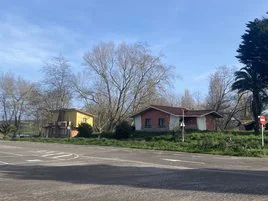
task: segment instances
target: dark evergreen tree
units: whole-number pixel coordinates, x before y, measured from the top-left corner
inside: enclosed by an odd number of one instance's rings
[[[242,41],[237,51],[238,53],[237,57],[242,64],[245,66],[235,73],[235,81],[232,86],[232,90],[238,90],[239,93],[247,91],[252,91],[252,111],[253,117],[256,123],[255,126],[255,131],[258,131],[259,129],[258,117],[264,109],[264,107],[267,102],[268,98],[267,94],[268,84],[268,18],[263,18],[261,19],[255,19],[254,21],[250,21],[246,26],[247,26],[246,32],[242,36]]]

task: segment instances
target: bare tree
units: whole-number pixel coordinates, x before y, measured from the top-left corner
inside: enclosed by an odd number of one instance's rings
[[[230,107],[230,103],[231,103],[230,99],[230,95],[232,95],[232,93],[231,86],[234,80],[234,74],[235,70],[226,66],[220,66],[222,67],[218,67],[216,71],[210,75],[209,89],[207,99],[208,108],[214,109],[214,110],[218,112]]]
[[[194,109],[201,109],[199,110],[204,109],[206,108],[206,102],[205,102],[203,94],[199,91],[197,91],[192,94],[194,101],[195,104]]]
[[[33,84],[21,78],[18,78],[17,81],[14,96],[13,95],[14,103],[15,113],[14,120],[14,124],[17,132],[18,131],[20,130],[20,128],[22,117],[26,117],[28,114],[29,109],[30,105],[30,99],[33,87]]]
[[[185,89],[184,92],[183,96],[181,96],[181,104],[180,102],[181,107],[183,107],[189,109],[194,109],[195,107],[195,103],[194,99],[192,95],[188,89]]]
[[[88,102],[94,105],[103,114],[101,115],[108,120],[103,122],[106,130],[113,130],[116,124],[150,103],[152,99],[157,96],[158,92],[165,87],[170,78],[171,67],[166,65],[162,61],[161,56],[153,56],[148,47],[142,44],[127,44],[123,43],[117,46],[112,43],[101,43],[85,54],[84,59],[86,66],[88,77],[92,78],[88,84],[81,83],[81,77],[77,79],[75,86],[77,92]]]
[[[33,84],[19,77],[17,79],[13,74],[9,73],[5,73],[1,75],[0,80],[0,97],[2,109],[1,114],[2,112],[2,118],[4,123],[8,125],[10,124],[14,124],[15,128],[15,133],[19,131],[21,123],[22,118],[26,116],[27,116],[29,110],[28,109],[30,101],[29,96],[30,98],[33,87]]]
[[[15,78],[13,74],[9,73],[3,73],[1,74],[0,83],[0,94],[1,106],[2,110],[1,111],[1,115],[3,122],[8,123],[10,124],[13,119],[15,114],[15,110],[13,107],[13,96],[15,85]]]
[[[33,120],[34,122],[35,127],[38,131],[39,135],[40,133],[41,135],[43,126],[49,121],[50,115],[51,115],[50,110],[53,109],[53,104],[54,96],[53,92],[45,92],[39,84],[35,84],[33,87],[32,91],[29,98],[29,103],[28,114],[29,114],[28,118]]]
[[[209,90],[208,95],[206,100],[207,102],[207,109],[212,109],[222,114],[225,118],[217,120],[217,128],[222,130],[227,129],[229,124],[233,118],[240,118],[241,112],[245,109],[245,105],[243,105],[241,101],[246,98],[246,95],[243,93],[238,94],[232,90],[231,86],[234,81],[234,74],[235,70],[234,68],[230,68],[226,66],[218,67],[215,72],[210,75]]]
[[[54,57],[48,62],[43,66],[42,71],[44,75],[43,83],[44,85],[44,90],[43,88],[44,94],[45,94],[50,97],[45,100],[49,109],[60,109],[69,106],[71,103],[71,99],[72,95],[71,91],[72,75],[70,66],[69,62],[66,58],[62,56],[57,56],[59,57]]]

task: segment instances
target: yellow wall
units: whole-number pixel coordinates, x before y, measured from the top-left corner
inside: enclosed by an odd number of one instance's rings
[[[72,127],[78,127],[80,123],[82,123],[85,117],[86,120],[87,119],[86,123],[91,124],[89,125],[93,126],[93,117],[79,112],[80,111],[73,110],[69,110],[65,112],[64,121],[71,121],[72,123]],[[57,121],[59,113],[57,112],[56,112],[52,113],[52,115],[51,120],[53,121]]]
[[[79,112],[77,112],[76,121],[76,126],[77,128],[79,124],[82,123],[83,123],[84,117],[87,121],[85,122],[87,123],[92,126],[93,126],[93,117],[91,116],[89,116]]]

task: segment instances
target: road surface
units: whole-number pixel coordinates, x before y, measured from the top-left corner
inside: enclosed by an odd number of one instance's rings
[[[111,147],[89,146],[20,142],[0,141],[0,200],[11,201],[57,201],[62,200],[67,201],[76,200],[104,201],[113,200],[126,201],[130,200],[143,201],[182,200],[180,201],[199,200],[210,201],[239,200],[243,201],[252,200],[268,201],[268,158],[247,158],[185,153],[117,148]]]

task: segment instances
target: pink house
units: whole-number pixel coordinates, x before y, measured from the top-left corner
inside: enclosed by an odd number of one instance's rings
[[[210,110],[189,110],[184,108],[178,107],[173,107],[156,105],[152,105],[135,114],[131,117],[134,119],[135,129],[139,131],[170,131],[180,127],[184,116],[185,129],[194,129],[203,131],[206,130],[215,130],[215,118],[222,118],[222,115],[214,111]]]

